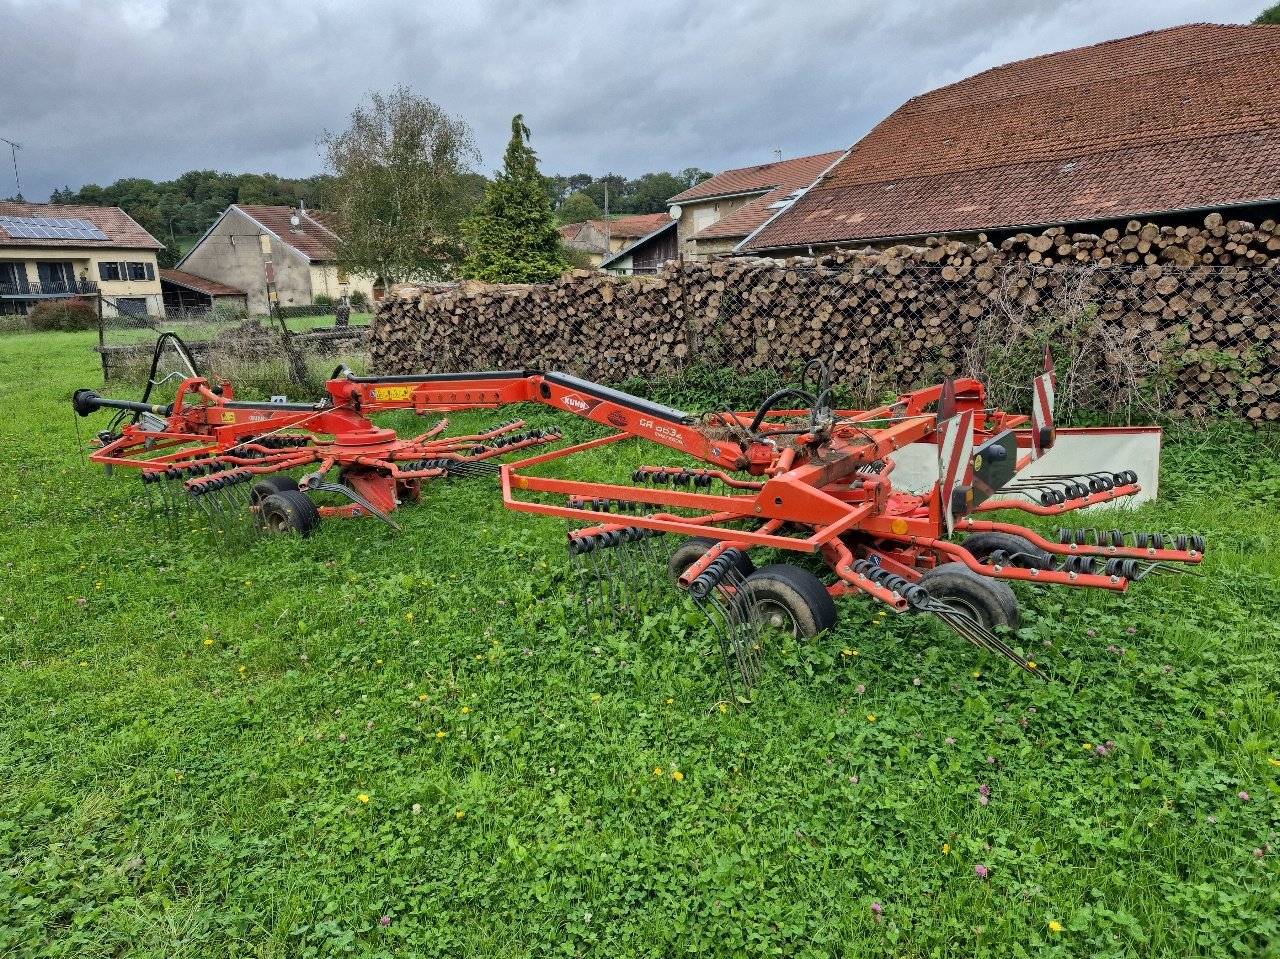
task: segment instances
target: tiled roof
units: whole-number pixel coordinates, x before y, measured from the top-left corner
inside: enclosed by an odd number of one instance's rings
[[[300,226],[296,229],[292,226],[291,217],[300,211],[288,206],[272,206],[235,204],[236,208],[309,259],[321,261],[334,259],[339,238],[330,226],[333,222],[332,214],[320,211],[306,211],[300,214]]]
[[[161,280],[214,296],[246,296],[245,292],[207,278],[175,269],[161,269],[159,272]]]
[[[640,238],[647,235],[671,220],[667,212],[622,217],[608,221],[608,231],[611,237],[624,239],[633,238]],[[588,220],[580,223],[557,227],[560,234],[567,240],[573,240],[584,227],[591,226],[603,234],[606,230],[605,220]]]
[[[750,250],[1089,220],[1280,199],[1280,46],[1280,27],[1194,24],[1048,55],[1000,67],[910,100],[870,132],[820,183],[748,241]]]
[[[768,208],[776,202],[782,201],[795,191],[809,186],[829,167],[842,156],[840,150],[767,165],[770,179],[775,181],[774,188],[750,201],[735,211],[693,235],[693,239],[745,237],[763,224],[779,210]],[[727,171],[726,177],[740,171]],[[764,170],[764,167],[756,167],[752,170]]]
[[[108,241],[69,239],[44,239],[12,237],[0,226],[0,246],[13,246],[151,249],[164,249],[163,245],[140,226],[120,208],[84,205],[26,203],[13,201],[0,201],[0,216],[64,218],[89,220],[108,237]]]
[[[668,204],[689,202],[720,196],[728,196],[773,189],[787,182],[795,183],[792,189],[807,185],[842,154],[838,151],[729,170],[704,181],[668,200]]]
[[[623,217],[609,221],[608,226],[609,235],[616,238],[640,238],[646,236],[667,223],[671,222],[669,215],[665,212],[645,214]],[[592,221],[603,233],[605,229],[604,221]]]

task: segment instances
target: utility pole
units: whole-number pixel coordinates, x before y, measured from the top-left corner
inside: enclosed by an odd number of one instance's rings
[[[3,137],[0,137],[0,141],[8,144],[11,148],[11,152],[17,189],[16,199],[19,201],[23,200],[16,158],[16,151],[21,148],[21,144],[14,142]]]

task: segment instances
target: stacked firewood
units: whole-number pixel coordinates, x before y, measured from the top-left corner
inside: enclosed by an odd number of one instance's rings
[[[921,243],[780,260],[740,257],[671,265],[654,277],[622,278],[580,269],[546,285],[407,287],[382,305],[374,324],[373,360],[381,372],[551,367],[605,381],[673,375],[693,361],[740,370],[772,369],[792,376],[811,357],[829,358],[841,382],[858,384],[866,398],[932,381],[943,375],[984,372],[981,344],[1019,332],[1049,331],[1064,367],[1088,352],[1103,381],[1113,375],[1111,394],[1098,396],[1099,409],[1113,408],[1121,393],[1141,391],[1169,412],[1232,414],[1257,422],[1280,422],[1280,230],[1272,219],[1256,224],[1211,213],[1198,225],[1161,226],[1135,221],[1092,234],[1055,227],[991,242],[981,234],[972,242],[930,237]]]

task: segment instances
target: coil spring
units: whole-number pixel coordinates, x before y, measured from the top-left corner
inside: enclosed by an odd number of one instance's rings
[[[1074,555],[1066,557],[1061,568],[1063,572],[1090,575],[1096,573],[1098,562],[1097,558],[1089,555]]]
[[[1105,568],[1105,575],[1129,579],[1134,579],[1138,576],[1140,569],[1139,561],[1131,558],[1112,558],[1107,561]]]
[[[199,476],[206,476],[225,471],[231,468],[224,462],[196,462],[183,466],[171,466],[163,469],[144,472],[141,479],[144,484],[150,484],[164,481],[184,480]]]
[[[632,481],[639,483],[648,483],[656,485],[665,485],[669,484],[681,487],[709,488],[715,478],[708,474],[686,469],[682,470],[652,469],[641,468],[634,471],[632,475]]]
[[[742,559],[742,552],[734,546],[726,549],[709,564],[707,568],[690,582],[688,589],[689,593],[696,598],[703,598],[713,591],[723,580],[730,571],[738,567]]]
[[[879,565],[864,559],[854,561],[852,567],[854,572],[864,576],[880,587],[902,597],[914,608],[921,608],[929,602],[930,596],[925,588]]]
[[[569,508],[586,510],[605,513],[641,514],[647,511],[647,505],[638,501],[602,498],[584,499],[580,497],[570,497],[566,503]]]
[[[242,445],[255,445],[274,450],[292,449],[311,445],[311,438],[280,435],[244,439]],[[258,450],[246,450],[245,455],[263,456],[262,452]]]
[[[192,496],[201,496],[214,491],[244,484],[250,482],[256,475],[244,469],[220,474],[193,484],[187,489]]]
[[[639,527],[627,527],[619,529],[569,538],[568,548],[571,555],[579,555],[664,535],[662,531]]]
[[[1064,528],[1058,530],[1058,541],[1065,545],[1094,545],[1106,547],[1125,547],[1131,538],[1135,547],[1141,549],[1151,548],[1158,549],[1166,549],[1166,543],[1172,544],[1172,548],[1182,551],[1192,550],[1203,553],[1205,546],[1205,538],[1201,535],[1177,534],[1165,534],[1156,532],[1124,531],[1114,529],[1104,530],[1089,528]]]

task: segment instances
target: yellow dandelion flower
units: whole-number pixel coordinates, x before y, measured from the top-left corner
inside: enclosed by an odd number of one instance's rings
[[[436,739],[441,739],[446,738],[448,734],[445,731],[441,730],[436,733]]]
[[[465,706],[461,708],[461,713],[465,715],[465,714],[469,714],[470,710],[469,706]]]
[[[868,722],[874,722],[878,719],[875,714],[867,714],[866,718]]]
[[[721,713],[728,713],[728,706],[722,702],[719,707]]]
[[[683,773],[678,770],[672,772],[672,778],[678,781],[682,781],[684,777]]]
[[[1054,920],[1049,923],[1050,932],[1058,933],[1064,932],[1064,926],[1059,920]]]
[[[246,671],[247,667],[243,665],[238,666],[238,671],[242,673]]]
[[[942,847],[942,853],[945,855],[949,855],[951,851],[951,847],[949,843],[944,843]]]
[[[383,662],[384,661],[380,658],[378,659],[376,659],[376,664],[382,664]]]
[[[476,654],[475,659],[478,661],[483,660],[484,656],[480,654]]]
[[[366,804],[370,801],[370,797],[366,794],[362,793],[357,796],[359,803]]]
[[[852,650],[847,648],[842,651],[842,655],[847,656],[853,656],[854,654]]]
[[[204,645],[207,646],[212,646],[214,642],[212,639],[205,639],[204,641]]]
[[[654,776],[661,776],[665,773],[661,767],[655,767],[654,772]]]
[[[980,671],[974,671],[972,674],[973,678],[980,678],[982,674],[981,673]]]
[[[79,667],[87,667],[88,665],[87,661],[80,661],[79,665],[81,666]]]
[[[1090,743],[1084,743],[1082,748],[1086,750],[1089,750],[1093,748],[1092,744]]]
[[[1268,757],[1268,763],[1274,766],[1280,767],[1280,759],[1274,758]]]
[[[883,610],[879,611],[879,616],[887,616],[887,612]]]
[[[1037,668],[1037,664],[1033,661],[1028,661],[1027,664],[1028,667],[1033,670]]]
[[[428,697],[426,694],[422,694],[418,697],[419,701],[423,702],[427,701]]]
[[[414,619],[413,613],[412,612],[408,612],[405,616],[406,620],[411,621]]]
[[[602,699],[600,694],[594,694],[590,697],[592,702],[598,702]]]
[[[459,820],[463,819],[465,814],[461,809],[455,811],[455,818]]]
[[[670,705],[674,703],[674,699],[669,697],[666,700],[666,704]]]

